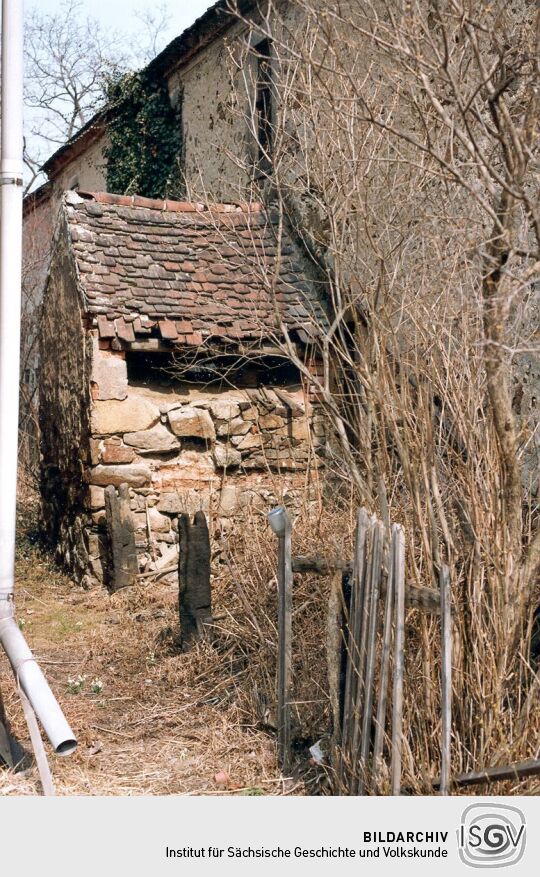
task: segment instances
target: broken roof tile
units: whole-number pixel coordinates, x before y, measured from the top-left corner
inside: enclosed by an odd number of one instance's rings
[[[132,323],[126,323],[123,317],[119,317],[121,318],[115,320],[116,333],[118,338],[126,342],[131,342],[135,341],[135,335],[133,325]]]
[[[108,320],[106,316],[102,315],[98,315],[97,320],[99,336],[102,339],[109,339],[115,337],[116,331],[113,323]]]
[[[165,340],[176,340],[178,336],[178,332],[176,326],[174,322],[170,320],[160,320],[158,324],[161,336]]]

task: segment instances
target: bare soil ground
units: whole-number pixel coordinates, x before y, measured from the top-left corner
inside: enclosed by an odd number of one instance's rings
[[[280,777],[272,732],[255,724],[238,691],[245,669],[229,636],[216,644],[202,644],[188,655],[180,654],[173,641],[177,628],[177,595],[171,586],[156,584],[137,587],[110,596],[103,590],[81,591],[29,537],[30,524],[23,513],[20,522],[17,579],[17,618],[79,740],[78,752],[67,758],[57,758],[47,749],[58,795],[214,795],[223,794],[256,795],[303,794],[303,783]],[[0,683],[13,732],[24,747],[31,748],[14,680],[4,654],[0,656]],[[0,769],[0,794],[41,794],[36,768],[20,773]]]

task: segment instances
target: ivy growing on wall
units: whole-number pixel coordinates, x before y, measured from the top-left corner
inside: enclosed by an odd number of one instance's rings
[[[109,105],[113,109],[107,126],[111,144],[106,151],[108,191],[120,194],[136,194],[151,198],[177,198],[183,196],[183,183],[181,167],[182,143],[181,111],[172,107],[166,81],[156,79],[144,71],[136,73],[129,73],[108,83],[107,92]]]

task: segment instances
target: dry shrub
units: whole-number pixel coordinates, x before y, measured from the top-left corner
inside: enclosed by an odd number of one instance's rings
[[[304,794],[327,790],[323,774],[309,766],[307,746],[330,730],[325,647],[327,582],[319,577],[302,576],[295,579],[294,612],[294,692],[293,731],[296,753],[294,779],[281,777],[276,760],[275,695],[277,590],[276,577],[277,543],[262,514],[252,510],[226,539],[213,538],[213,608],[215,621],[206,638],[185,655],[177,649],[178,609],[176,588],[164,583],[143,584],[110,595],[102,589],[83,591],[72,583],[38,545],[36,497],[27,495],[20,503],[17,572],[17,616],[24,624],[24,630],[80,742],[76,755],[67,759],[51,758],[58,794]],[[320,500],[305,504],[295,517],[295,552],[316,554],[324,545],[330,555],[350,553],[345,508],[332,520],[321,518]],[[15,736],[28,747],[28,734],[11,674],[5,660],[0,663],[0,683]],[[0,773],[1,794],[34,794],[40,790],[36,770],[24,774]],[[81,692],[71,692],[66,680],[86,676]],[[93,694],[89,685],[94,677],[103,681],[103,693]],[[222,771],[231,780],[221,786],[214,777]]]
[[[275,680],[277,637],[276,539],[260,517],[231,535],[216,571],[215,601],[220,643],[210,677],[217,680],[224,669],[217,656],[224,647],[235,670],[235,700],[245,719],[271,731],[275,728]],[[503,764],[537,756],[540,739],[540,711],[533,699],[537,682],[524,654],[517,656],[522,675],[507,680],[505,711],[496,712],[499,693],[494,686],[502,677],[496,651],[497,621],[494,617],[464,656],[462,645],[472,625],[479,625],[483,612],[490,618],[486,602],[481,600],[471,607],[455,600],[454,610],[453,774],[493,764]],[[305,772],[308,746],[332,733],[326,648],[329,578],[312,575],[295,575],[293,609],[293,736],[298,764],[309,792],[330,791],[319,770]],[[440,771],[440,618],[411,608],[406,619],[403,787],[421,794],[433,793],[432,783]],[[306,504],[294,518],[293,553],[351,559],[356,503],[353,489],[340,501],[329,491],[322,504]],[[407,582],[426,584],[426,576],[417,572],[425,561],[409,538],[407,549]],[[501,794],[531,794],[538,790],[538,780],[500,783],[489,790]],[[391,506],[393,516],[402,520],[410,533],[409,512],[394,499]],[[384,757],[389,763],[388,739]],[[383,780],[380,793],[389,792]]]
[[[538,357],[540,242],[537,189],[539,121],[538,11],[524,0],[489,3],[371,0],[269,2],[267,16],[246,22],[248,39],[231,47],[232,80],[240,122],[258,136],[256,108],[245,99],[254,89],[253,31],[271,40],[276,103],[267,174],[239,155],[229,155],[244,180],[261,182],[262,192],[303,239],[311,271],[321,279],[329,305],[329,319],[315,346],[325,371],[320,379],[311,373],[278,312],[274,339],[318,396],[334,440],[326,448],[327,488],[320,506],[303,509],[295,524],[294,552],[351,551],[350,536],[355,511],[360,505],[405,527],[408,583],[436,586],[441,563],[450,566],[454,622],[452,765],[453,774],[540,754],[539,680],[530,650],[530,629],[539,594],[540,534],[534,451],[538,440],[537,391],[527,385],[523,364]],[[249,521],[237,529],[215,567],[217,638],[190,658],[192,685],[227,693],[242,721],[271,726],[276,654],[275,545],[264,524]],[[436,621],[412,611],[407,620],[404,784],[423,792],[439,771],[440,699],[438,627]],[[318,737],[329,725],[324,641],[328,582],[305,576],[295,581],[295,726],[298,739]],[[277,275],[253,264],[258,281],[273,291]],[[538,787],[533,780],[497,787],[497,791],[531,791]],[[338,484],[350,501],[341,505],[330,498]],[[202,192],[203,199],[220,200],[219,193]]]
[[[231,46],[231,81],[239,81],[237,111],[257,141],[257,112],[244,113],[242,95],[254,92],[253,33],[271,40],[275,97],[271,143],[265,170],[229,155],[252,178],[303,240],[309,260],[320,272],[329,303],[329,321],[316,346],[325,374],[315,378],[298,355],[286,324],[279,322],[275,337],[319,397],[335,439],[327,454],[328,477],[354,486],[354,503],[404,525],[407,545],[407,579],[414,584],[436,586],[441,563],[450,566],[454,623],[452,769],[456,773],[538,755],[540,747],[537,668],[530,647],[530,633],[538,596],[540,554],[537,391],[530,383],[538,362],[540,239],[536,178],[540,152],[539,115],[538,12],[530,4],[497,2],[479,7],[456,0],[440,4],[419,0],[405,4],[375,0],[323,3],[319,0],[296,0],[290,3],[270,2],[266,15],[244,20],[249,36],[242,51]],[[439,660],[436,622],[413,613],[408,620],[406,722],[409,751],[405,782],[418,789],[439,772]],[[261,270],[261,280],[273,289],[275,275]]]
[[[235,639],[237,650],[245,656],[245,671],[238,693],[240,703],[249,715],[258,717],[261,722],[275,727],[275,691],[277,640],[277,540],[263,519],[253,519],[228,538],[228,547],[222,559],[223,571],[217,573],[216,612],[226,610],[218,625],[221,634]],[[294,579],[293,630],[293,733],[300,750],[330,730],[330,724],[325,643],[328,594],[328,579],[312,575],[297,575]],[[318,554],[323,546],[326,553],[333,555],[347,553],[348,529],[334,528],[338,520],[342,523],[343,516],[322,515],[318,504],[305,504],[298,514],[294,514],[293,549],[296,554]]]
[[[326,638],[329,580],[321,576],[295,575],[293,611],[293,732],[295,763],[292,782],[280,778],[275,751],[275,677],[277,646],[276,540],[261,513],[252,512],[225,540],[213,539],[213,594],[215,623],[207,638],[186,655],[174,646],[178,628],[177,593],[169,584],[142,585],[110,595],[101,590],[82,592],[35,545],[34,513],[19,520],[24,534],[18,544],[18,617],[26,622],[25,631],[81,743],[75,758],[52,761],[56,782],[60,794],[317,794],[331,791],[323,769],[310,766],[308,746],[332,733],[327,673]],[[406,638],[404,787],[427,794],[439,770],[440,705],[439,698],[439,621],[412,609],[407,616]],[[327,488],[327,495],[294,513],[293,549],[296,554],[351,557],[356,502],[352,491],[339,497]],[[503,716],[491,718],[500,740],[498,763],[537,754],[538,712],[530,696],[528,721],[519,684],[515,685],[515,700]],[[18,738],[27,743],[27,734],[10,673],[3,662],[1,680],[8,712]],[[24,776],[2,772],[0,788],[6,794],[34,794],[38,789],[35,770]],[[66,680],[81,674],[104,681],[103,694],[94,697],[87,689],[75,696],[67,691]],[[529,795],[538,790],[538,781],[499,784],[492,792]],[[462,704],[454,697],[455,710],[475,709],[473,682]],[[463,768],[458,759],[464,748],[454,729],[454,772]],[[456,643],[461,635],[462,611],[455,607]],[[217,785],[214,777],[222,770],[231,780],[224,788]],[[477,724],[476,745],[486,744],[484,726]],[[407,580],[414,574],[413,558],[409,555]],[[486,686],[497,669],[487,665]]]

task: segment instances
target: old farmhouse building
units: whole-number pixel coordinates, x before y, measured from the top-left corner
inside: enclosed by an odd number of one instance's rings
[[[274,107],[270,80],[272,48],[247,21],[238,21],[221,0],[142,71],[154,90],[165,86],[172,142],[176,142],[174,195],[161,199],[141,197],[141,192],[114,186],[113,123],[119,111],[108,105],[44,164],[50,181],[26,204],[27,226],[52,217],[55,229],[44,293],[39,358],[39,388],[43,521],[58,554],[80,583],[116,585],[106,510],[106,489],[112,486],[121,494],[134,532],[139,573],[164,568],[178,550],[178,514],[205,510],[213,528],[226,533],[232,519],[267,510],[273,501],[304,495],[326,446],[322,423],[301,373],[320,370],[315,344],[324,331],[327,293],[323,276],[281,214],[254,199],[254,184],[268,174],[268,128]],[[231,81],[231,51],[243,59],[243,76]],[[257,3],[242,3],[240,11],[258,21]],[[255,114],[255,138],[246,119]],[[241,112],[232,104],[242,94]]]
[[[104,490],[128,482],[141,571],[156,562],[176,540],[176,519],[181,510],[206,509],[220,526],[263,497],[262,508],[291,488],[300,492],[325,448],[321,417],[315,424],[305,376],[322,370],[319,342],[326,332],[325,315],[332,306],[332,266],[312,243],[325,237],[309,180],[288,188],[284,212],[274,210],[272,125],[280,106],[273,73],[279,65],[279,49],[268,36],[281,28],[301,32],[297,4],[279,3],[280,21],[264,25],[265,2],[238,2],[239,17],[231,13],[227,0],[220,0],[148,65],[138,80],[161,108],[166,143],[139,144],[132,123],[139,109],[129,95],[106,106],[44,164],[49,181],[27,201],[26,226],[57,227],[51,252],[49,235],[43,235],[44,258],[52,259],[45,298],[39,380],[43,496],[46,526],[78,579],[107,580]],[[532,423],[524,457],[524,480],[535,486],[538,476],[538,437],[534,415],[539,377],[537,358],[526,351],[517,356],[516,412]],[[159,197],[148,188],[158,170],[163,180]],[[331,356],[325,356],[325,382],[331,379]],[[356,312],[351,318],[357,329],[362,320]]]

